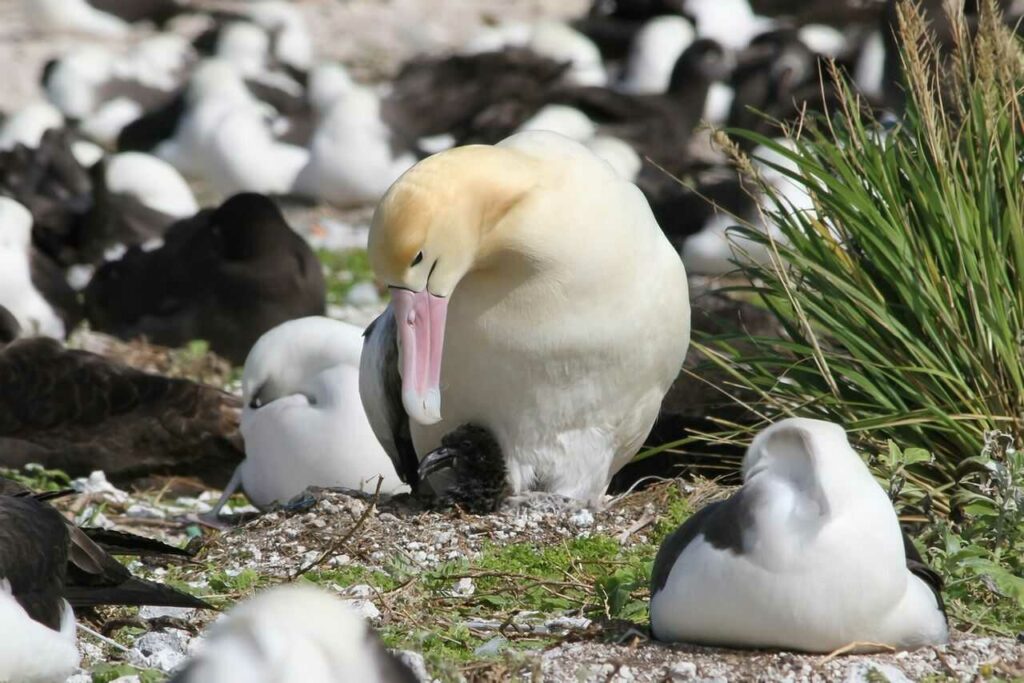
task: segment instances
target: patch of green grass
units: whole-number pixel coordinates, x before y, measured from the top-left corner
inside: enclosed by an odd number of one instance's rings
[[[400,580],[393,575],[380,571],[374,571],[358,565],[350,565],[334,569],[307,572],[301,578],[302,580],[322,586],[333,584],[341,587],[345,587],[362,584],[368,585],[379,591],[385,592],[393,590],[401,584]]]
[[[786,333],[778,338],[747,339],[749,346],[722,336],[697,345],[731,374],[734,383],[758,397],[751,404],[765,421],[793,414],[842,422],[867,452],[883,451],[888,440],[906,447],[926,448],[934,457],[907,470],[927,491],[940,512],[949,512],[963,461],[981,452],[988,431],[1009,432],[1019,446],[1024,438],[1024,187],[1020,174],[1024,148],[1023,70],[1021,45],[985,2],[978,34],[973,37],[961,14],[951,19],[957,43],[949,57],[940,58],[914,3],[905,3],[901,45],[906,68],[907,108],[895,128],[879,124],[839,79],[844,107],[830,118],[808,119],[787,146],[750,133],[735,132],[778,153],[787,163],[770,165],[813,196],[816,211],[795,211],[775,188],[764,186],[773,204],[767,213],[785,237],[777,241],[755,230],[742,230],[744,237],[766,246],[773,257],[771,263],[741,265],[752,285],[748,288],[779,321]],[[728,426],[740,443],[761,425]],[[749,161],[733,149],[737,164],[750,171]]]
[[[166,679],[166,674],[154,669],[140,669],[125,663],[112,664],[108,663],[101,663],[94,666],[91,673],[92,677],[92,683],[109,683],[123,676],[138,676],[140,683],[158,683]]]
[[[374,282],[374,277],[369,262],[367,252],[363,249],[352,249],[337,251],[321,249],[316,252],[323,267],[327,289],[327,300],[329,304],[343,304],[349,291],[354,285],[364,282]]]
[[[667,490],[664,506],[659,512],[659,516],[653,528],[650,541],[658,547],[667,535],[673,532],[688,518],[695,512],[687,498],[683,496],[678,486],[674,485]]]
[[[231,594],[236,593],[251,593],[263,583],[262,577],[252,568],[245,568],[234,574],[221,570],[212,571],[206,576],[210,589],[219,593]]]
[[[55,491],[69,488],[71,479],[65,472],[55,469],[46,469],[39,465],[30,463],[20,469],[0,468],[0,476],[13,480],[30,489],[37,492],[48,491]]]
[[[690,507],[676,485],[665,493],[658,522],[648,530],[647,541],[625,547],[615,538],[597,532],[543,546],[525,542],[485,544],[479,557],[448,562],[419,574],[409,574],[400,566],[388,568],[389,581],[358,574],[349,576],[354,582],[368,583],[388,592],[391,618],[399,617],[398,622],[383,624],[381,634],[388,647],[421,651],[432,671],[443,680],[458,680],[459,669],[453,665],[515,657],[517,651],[542,649],[561,640],[561,634],[536,634],[512,625],[530,622],[530,613],[538,613],[537,621],[546,621],[561,614],[602,618],[628,619],[645,628],[648,618],[649,581],[654,559],[661,540],[690,515]],[[499,629],[475,630],[465,627],[476,619],[506,625]],[[471,579],[475,590],[471,595],[457,595],[453,589],[461,579]],[[477,650],[499,635],[506,641],[485,656]]]

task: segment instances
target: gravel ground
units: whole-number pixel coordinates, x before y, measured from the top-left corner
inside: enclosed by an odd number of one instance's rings
[[[413,578],[386,593],[366,585],[325,585],[350,601],[376,627],[409,622],[408,610],[424,607],[409,601],[406,590],[421,573],[453,559],[478,557],[486,543],[531,543],[540,549],[594,532],[617,538],[625,549],[647,542],[646,533],[658,515],[665,486],[612,499],[599,511],[543,495],[511,503],[494,515],[478,516],[450,510],[434,511],[408,496],[391,497],[323,490],[313,492],[292,511],[280,510],[259,516],[249,507],[228,511],[238,525],[221,534],[209,533],[195,562],[177,567],[174,576],[207,596],[214,586],[206,566],[233,577],[252,567],[270,583],[288,582],[307,572],[358,567],[377,572],[399,560]],[[575,611],[540,615],[519,614],[511,621],[519,633],[564,633],[560,643],[541,651],[527,651],[514,657],[484,658],[464,671],[468,680],[578,681],[582,683],[625,683],[629,681],[829,681],[1024,680],[1024,644],[1012,639],[955,633],[951,644],[892,654],[825,656],[777,652],[750,652],[651,642],[628,621],[594,622]],[[161,497],[130,495],[115,489],[98,476],[78,484],[88,493],[73,505],[79,520],[157,536],[179,543],[194,535],[196,515],[208,510],[215,497],[208,492],[200,495],[173,481]],[[140,628],[118,636],[128,651],[116,652],[85,635],[80,638],[85,667],[114,659],[170,672],[197,646],[199,631],[216,618],[215,612],[147,608],[124,621]],[[727,493],[711,483],[685,487],[692,505],[698,506]],[[476,619],[465,623],[474,632],[500,640],[508,625],[500,620]],[[107,631],[125,617],[119,610],[101,611],[87,620],[94,629]],[[473,580],[452,577],[451,600],[473,596]],[[136,563],[133,569],[159,579],[168,573]],[[83,673],[72,683],[87,683],[90,679]],[[429,608],[416,619],[430,619]]]

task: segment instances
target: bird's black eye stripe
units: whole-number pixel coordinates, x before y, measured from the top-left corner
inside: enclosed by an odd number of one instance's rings
[[[423,260],[424,256],[422,251],[420,251],[416,256],[412,262],[410,266],[410,267],[414,267],[419,264]]]

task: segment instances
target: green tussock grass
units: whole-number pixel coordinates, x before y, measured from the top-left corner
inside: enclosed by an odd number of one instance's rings
[[[831,117],[809,118],[788,133],[788,146],[749,132],[731,132],[770,149],[789,163],[771,165],[813,196],[815,212],[798,212],[767,184],[760,183],[772,206],[765,212],[784,237],[777,241],[748,226],[738,231],[743,238],[769,247],[770,263],[736,262],[751,284],[739,289],[775,315],[785,333],[777,338],[719,336],[694,344],[731,377],[725,390],[744,398],[752,418],[748,424],[725,424],[709,439],[742,444],[766,423],[792,414],[843,423],[904,515],[919,524],[929,558],[947,578],[951,612],[963,625],[1009,635],[1024,629],[1024,471],[1020,453],[1024,434],[1024,65],[1020,41],[1004,26],[993,4],[984,2],[976,34],[959,14],[952,17],[955,40],[950,52],[940,52],[917,9],[909,3],[901,7],[901,42],[907,108],[894,127],[879,123],[837,76],[844,107]],[[725,144],[738,167],[756,179],[756,172],[737,147]]]

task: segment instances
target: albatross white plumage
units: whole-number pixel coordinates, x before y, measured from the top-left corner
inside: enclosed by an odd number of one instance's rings
[[[359,365],[363,339],[361,328],[328,318],[315,316],[289,321],[268,331],[255,343],[246,360],[242,380],[244,405],[240,429],[245,441],[246,459],[240,464],[235,476],[252,502],[261,507],[290,500],[310,486],[339,487],[374,492],[378,477],[383,477],[381,492],[392,493],[404,488],[392,464],[373,433],[359,397]]]
[[[60,631],[54,630],[32,619],[11,593],[10,583],[0,576],[0,632],[3,636],[3,645],[0,649],[0,681],[17,681],[21,683],[62,683],[73,673],[79,663],[79,655],[76,644],[76,621],[71,607],[65,600],[62,605]]]
[[[171,679],[171,683],[220,683],[231,680],[259,683],[340,683],[350,681],[364,683],[416,683],[416,676],[382,645],[375,635],[355,612],[337,597],[313,586],[296,583],[273,588],[239,605],[214,626],[197,656]]]
[[[32,279],[31,255],[32,247],[31,239],[33,222],[32,215],[26,207],[13,199],[0,196],[0,304],[8,309],[18,321],[26,335],[42,335],[63,339],[66,334],[65,324],[58,313],[37,288]]]
[[[440,445],[443,436],[469,422],[492,432],[503,454],[511,494],[537,490],[597,502],[612,476],[638,451],[656,418],[663,397],[679,372],[689,342],[689,307],[686,275],[680,259],[660,230],[642,193],[584,146],[551,132],[519,133],[494,146],[476,145],[451,149],[421,161],[392,186],[377,208],[369,237],[369,257],[376,274],[392,288],[392,304],[368,331],[362,362],[361,391],[371,423],[406,482],[417,483],[418,461]]]
[[[656,639],[744,647],[769,647],[826,652],[857,643],[856,649],[907,648],[947,642],[948,627],[939,592],[941,579],[921,561],[911,542],[903,536],[890,500],[851,446],[839,424],[791,417],[767,428],[754,439],[743,461],[743,487],[729,499],[703,508],[663,542],[652,573],[651,626]]]

